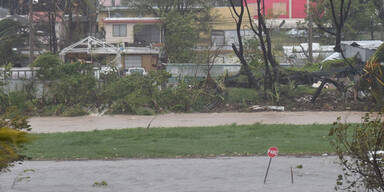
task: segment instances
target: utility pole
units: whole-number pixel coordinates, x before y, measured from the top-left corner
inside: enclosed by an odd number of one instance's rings
[[[312,48],[313,40],[313,25],[312,16],[310,8],[310,0],[307,0],[307,9],[308,25],[308,59],[309,63],[313,64],[313,46]]]
[[[29,0],[29,64],[32,64],[34,60],[34,33],[33,16],[33,0]]]

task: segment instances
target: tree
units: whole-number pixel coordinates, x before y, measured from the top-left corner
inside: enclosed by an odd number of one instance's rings
[[[48,53],[47,54],[43,54],[38,57],[31,65],[31,67],[39,67],[40,69],[38,70],[37,77],[41,80],[45,81],[57,79],[59,75],[58,66],[62,64],[61,60],[55,55]]]
[[[193,48],[195,48],[197,40],[198,40],[199,36],[197,28],[193,18],[191,15],[182,15],[175,11],[171,11],[164,19],[164,27],[166,28],[165,35],[166,36],[165,41],[165,47],[164,47],[168,57],[168,61],[172,63],[187,63],[191,62],[194,57],[194,52]]]
[[[97,29],[96,21],[97,17],[97,0],[39,0],[38,3],[34,4],[33,9],[40,12],[46,12],[48,15],[48,22],[43,24],[47,25],[44,30],[49,34],[49,41],[51,53],[56,53],[58,46],[62,46],[66,46],[71,44],[86,35],[91,35],[96,33]],[[65,29],[65,37],[62,42],[58,45],[55,28],[56,22],[57,20],[61,20]],[[86,17],[88,26],[81,26],[81,17]]]
[[[63,104],[67,106],[73,106],[79,104],[88,104],[95,100],[96,78],[93,76],[92,65],[88,65],[79,63],[80,62],[62,64],[60,60],[56,55],[48,54],[43,54],[38,57],[34,62],[32,66],[40,68],[37,74],[38,78],[43,81],[43,97],[42,99],[45,104]],[[45,95],[45,88],[47,85],[48,91]]]
[[[377,11],[375,13],[379,19],[383,22],[384,22],[384,1],[382,0],[371,0],[376,8]]]
[[[316,25],[322,30],[336,37],[336,40],[334,50],[337,52],[342,52],[341,47],[341,42],[343,33],[343,29],[346,22],[349,16],[349,12],[352,4],[352,0],[319,0],[321,1],[316,1],[316,5],[312,8],[313,18]],[[332,26],[333,27],[326,27],[327,22],[326,24],[322,19],[326,17]]]
[[[373,4],[378,0],[312,0],[310,11],[314,22],[318,28],[327,33],[335,37],[335,46],[334,50],[337,52],[342,52],[341,47],[341,41],[346,38],[354,40],[361,32],[371,32],[371,39],[373,39],[373,33],[377,28],[378,22],[376,13],[379,13],[377,7]]]
[[[241,31],[243,26],[243,22],[244,16],[249,22],[250,28],[255,34],[258,38],[261,50],[263,55],[263,59],[265,67],[264,86],[264,91],[271,90],[274,94],[276,90],[276,84],[274,83],[278,83],[280,77],[279,70],[279,66],[274,57],[272,51],[272,44],[269,30],[266,25],[265,18],[265,9],[262,4],[262,0],[256,0],[257,11],[256,15],[257,19],[257,25],[254,21],[250,13],[247,1],[241,0],[229,0],[231,8],[231,12],[236,23],[237,34],[238,38],[238,47],[234,44],[231,45],[235,53],[240,60],[241,63],[248,78],[248,81],[251,87],[255,84],[256,81],[254,77],[244,56],[243,40],[241,36]],[[240,5],[238,9],[236,5]]]
[[[25,41],[28,33],[27,34],[26,27],[24,26],[20,23],[11,19],[5,19],[1,21],[0,22],[0,66],[6,65],[10,63],[11,63],[17,66],[20,66],[22,58],[18,52],[13,50],[13,48],[19,48],[23,46],[23,41]]]
[[[335,149],[343,168],[344,173],[338,177],[336,189],[347,189],[351,191],[355,191],[360,188],[369,191],[384,191],[384,161],[383,157],[384,139],[384,123],[382,120],[383,116],[380,113],[376,118],[371,119],[370,114],[366,114],[361,124],[344,124],[339,121],[335,123],[333,129],[332,127],[329,134],[331,137],[331,144]]]

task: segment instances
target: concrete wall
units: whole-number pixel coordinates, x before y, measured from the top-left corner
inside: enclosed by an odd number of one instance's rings
[[[1,84],[5,83],[4,84],[3,86],[0,86],[0,89],[3,89],[6,93],[18,91],[25,91],[27,87],[28,86],[32,86],[32,82],[35,93],[36,97],[41,97],[43,93],[43,83],[39,81],[35,80],[33,82],[31,80],[25,79],[11,79],[11,80],[4,81],[6,80],[0,80]]]
[[[375,53],[375,50],[370,49],[366,49],[358,47],[354,47],[349,45],[341,44],[343,51],[346,58],[350,58],[355,56],[358,55],[362,62],[364,62],[368,61],[371,56]]]
[[[208,69],[207,65],[199,64],[166,64],[166,71],[172,75],[172,77],[206,77]],[[238,73],[240,71],[241,65],[239,64],[235,64],[231,65],[227,64],[215,64],[212,68],[210,72],[212,76],[216,77],[222,75],[226,74],[224,73],[234,74]]]

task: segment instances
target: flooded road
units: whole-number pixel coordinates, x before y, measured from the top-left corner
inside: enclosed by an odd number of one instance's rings
[[[322,124],[332,124],[340,116],[343,122],[350,122],[357,123],[361,122],[361,117],[364,116],[365,112],[318,112],[309,111],[305,112],[266,112],[244,113],[194,113],[172,114],[163,114],[155,116],[116,115],[95,116],[69,117],[33,117],[29,120],[32,127],[32,132],[37,133],[63,132],[74,131],[85,131],[111,129],[147,127],[152,120],[151,127],[184,127],[207,126],[227,125],[235,123],[239,125],[246,125],[258,123],[269,124],[311,124],[315,123]]]
[[[272,162],[267,182],[263,184],[264,177],[268,161],[268,157],[241,157],[202,159],[152,159],[134,160],[98,161],[28,161],[13,168],[11,172],[0,174],[0,191],[9,192],[103,192],[249,192],[253,191],[300,192],[316,192],[333,191],[337,176],[341,170],[336,163],[336,157],[283,157],[277,156]],[[291,184],[290,169],[291,165],[294,169],[294,184]],[[94,186],[95,182],[100,182],[105,181],[104,185]],[[295,167],[302,164],[302,168]]]

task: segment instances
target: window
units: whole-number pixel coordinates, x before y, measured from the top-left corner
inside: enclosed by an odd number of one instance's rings
[[[224,31],[212,31],[212,44],[215,45],[220,46],[225,45],[225,36]]]
[[[139,56],[126,55],[125,58],[125,69],[127,69],[135,67],[142,67],[142,58],[143,57]]]
[[[113,24],[113,37],[127,37],[127,24]]]
[[[161,32],[160,31],[160,26],[156,25],[135,25],[134,28],[134,38],[136,43],[139,44],[144,45],[148,45],[151,43],[159,43],[160,41]]]

